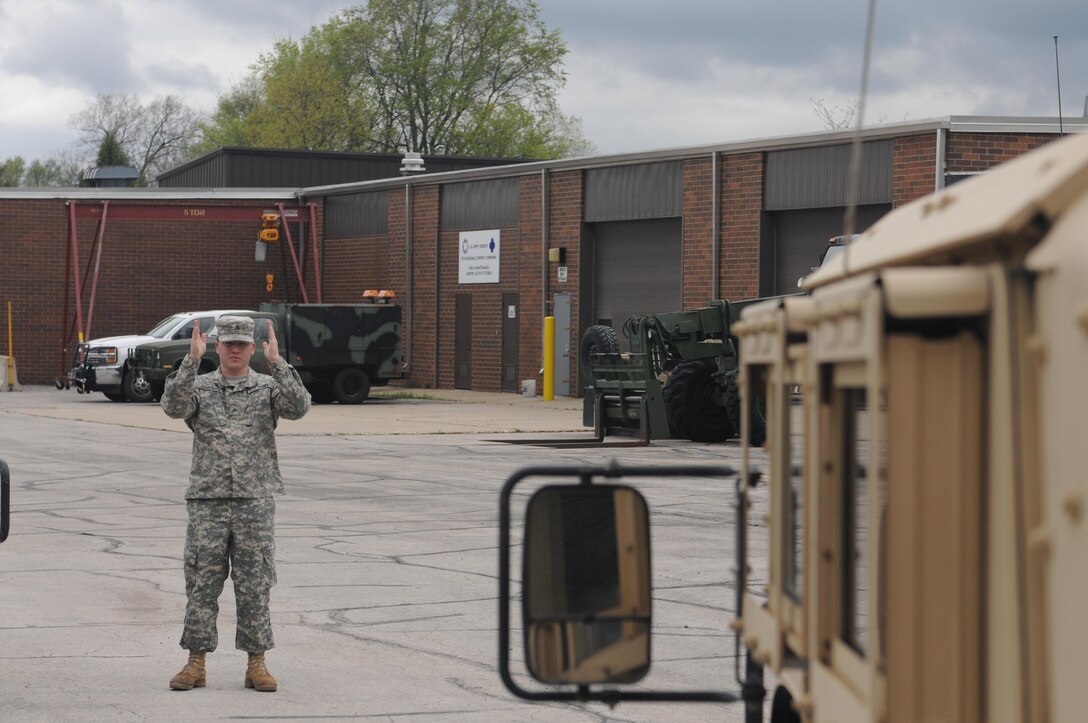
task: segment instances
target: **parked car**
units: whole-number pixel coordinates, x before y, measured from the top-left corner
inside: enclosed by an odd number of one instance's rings
[[[245,310],[185,311],[166,318],[145,334],[107,337],[92,340],[78,345],[69,378],[69,385],[74,386],[80,393],[100,391],[111,401],[121,402],[125,401],[142,402],[154,401],[162,392],[161,386],[154,386],[141,377],[132,373],[129,358],[131,350],[143,343],[159,340],[182,340],[191,337],[194,324],[199,323],[202,332],[208,332],[213,326],[216,319],[223,314],[253,313]]]

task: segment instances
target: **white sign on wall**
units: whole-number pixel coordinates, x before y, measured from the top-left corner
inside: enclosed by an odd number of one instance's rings
[[[488,283],[498,283],[500,279],[500,230],[463,231],[459,236],[459,284]]]

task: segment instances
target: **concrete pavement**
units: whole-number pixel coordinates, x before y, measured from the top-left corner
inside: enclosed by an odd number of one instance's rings
[[[0,394],[0,456],[12,467],[12,535],[0,548],[0,717],[10,721],[271,719],[499,721],[741,721],[740,705],[660,704],[533,704],[520,701],[504,690],[496,670],[498,491],[507,476],[525,464],[733,464],[739,461],[738,446],[656,441],[650,448],[558,449],[498,442],[544,436],[589,437],[581,422],[581,400],[544,401],[508,394],[412,390],[418,398],[377,400],[356,407],[318,406],[303,420],[279,424],[279,453],[288,493],[278,499],[277,585],[271,606],[277,646],[267,658],[280,683],[279,693],[263,694],[241,688],[246,655],[233,649],[234,605],[230,582],[221,599],[220,648],[209,657],[208,688],[184,692],[168,691],[166,682],[185,660],[177,643],[185,600],[181,564],[191,434],[152,405],[127,405],[42,387],[24,387],[24,391]],[[651,504],[654,559],[654,662],[644,687],[735,690],[732,633],[732,482],[691,478],[651,478],[637,482]],[[534,687],[521,666],[520,639],[515,631],[514,670],[522,686]]]

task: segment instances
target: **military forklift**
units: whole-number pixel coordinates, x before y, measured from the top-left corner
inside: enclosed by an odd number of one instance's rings
[[[644,440],[674,438],[713,444],[741,436],[741,401],[737,383],[740,351],[738,339],[731,331],[745,307],[767,300],[759,298],[734,302],[719,299],[707,307],[686,311],[632,316],[621,328],[630,345],[629,353],[620,353],[618,337],[609,325],[593,325],[583,335],[579,348],[579,365],[589,383],[584,390],[583,424],[594,427],[599,437],[606,434],[639,434]],[[765,399],[752,397],[749,434],[756,443],[762,443],[766,431]],[[832,262],[859,234],[830,237],[812,272]],[[797,280],[798,287],[803,289],[807,276]]]
[[[579,349],[579,362],[590,383],[585,389],[583,423],[607,434],[638,434],[647,439],[683,438],[699,442],[721,442],[736,436],[740,418],[740,403],[736,382],[738,367],[737,343],[729,330],[744,306],[720,299],[709,306],[689,311],[633,316],[626,321],[622,329],[629,342],[630,352],[620,354],[618,338],[610,326],[592,325],[583,335]]]

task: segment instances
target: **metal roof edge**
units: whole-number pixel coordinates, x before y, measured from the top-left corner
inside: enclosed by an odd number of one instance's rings
[[[543,170],[556,171],[572,169],[584,169],[692,159],[718,153],[725,155],[759,151],[769,151],[810,146],[850,143],[855,133],[851,130],[822,131],[788,136],[760,138],[740,141],[656,149],[641,151],[523,163],[511,165],[422,174],[418,176],[389,178],[340,184],[306,187],[299,190],[300,196],[323,196],[402,187],[406,185],[434,185],[442,183],[529,175]],[[950,118],[935,119],[887,124],[862,129],[862,137],[866,140],[877,140],[916,133],[922,133],[950,127]]]
[[[393,178],[301,188],[300,196],[332,195],[370,190],[380,190],[411,185],[434,185],[440,183],[527,175],[545,170],[555,171],[577,168],[584,169],[690,159],[717,153],[725,155],[759,151],[772,151],[852,142],[855,132],[853,128],[718,143],[534,162]],[[862,128],[862,139],[870,141],[931,132],[941,129],[961,132],[1026,133],[1058,133],[1061,126],[1068,132],[1088,131],[1088,118],[1063,118],[1060,126],[1058,117],[948,116],[890,123]]]
[[[1088,131],[1088,117],[1078,117],[1068,118],[1063,116],[1061,120],[1057,117],[1039,116],[1008,117],[1000,116],[949,116],[949,130],[956,132],[1034,133],[1057,134],[1063,130],[1068,133]]]
[[[283,157],[297,159],[313,159],[359,161],[383,161],[398,162],[402,160],[405,154],[401,152],[386,153],[378,152],[306,150],[307,149],[233,146],[223,146],[162,172],[156,176],[156,180],[168,180],[184,172],[221,156],[232,156],[245,155],[263,157]],[[440,160],[454,162],[477,162],[495,165],[504,160],[512,164],[530,162],[534,159],[508,158],[503,157],[421,154],[424,161]]]
[[[233,188],[216,189],[104,188],[14,188],[12,189],[0,189],[0,199],[27,199],[48,200],[52,199],[75,200],[108,200],[112,201],[137,200],[145,201],[168,200],[258,200],[280,199],[293,201],[299,198],[298,189],[292,188],[251,188],[247,189]]]

